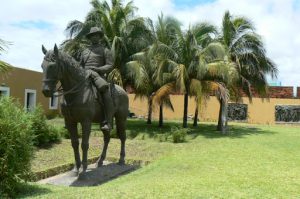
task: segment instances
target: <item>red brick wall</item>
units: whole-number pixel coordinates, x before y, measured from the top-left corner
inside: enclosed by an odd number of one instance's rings
[[[300,87],[297,87],[297,98],[300,98]]]
[[[269,97],[272,98],[291,98],[295,97],[293,95],[293,87],[276,86],[272,86],[274,87],[269,87]]]
[[[257,98],[261,97],[278,98],[285,98],[289,99],[294,98],[293,91],[293,87],[285,86],[270,86],[268,90],[269,90],[268,95],[266,96],[262,96],[258,95],[256,91],[253,89],[251,89],[252,95],[253,97],[257,97]],[[247,95],[245,93],[241,96],[246,97],[247,97]]]

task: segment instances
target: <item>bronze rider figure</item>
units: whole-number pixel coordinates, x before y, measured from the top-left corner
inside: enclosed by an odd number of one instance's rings
[[[88,73],[89,78],[90,78],[100,94],[101,100],[100,107],[101,105],[104,115],[104,119],[101,125],[101,130],[106,131],[111,131],[111,122],[108,117],[111,105],[110,102],[111,101],[109,91],[109,84],[106,80],[106,75],[111,72],[113,68],[112,63],[112,56],[111,51],[100,44],[100,40],[104,35],[101,29],[97,27],[92,27],[89,32],[86,36],[91,43],[91,45],[82,52],[81,59],[81,65]]]

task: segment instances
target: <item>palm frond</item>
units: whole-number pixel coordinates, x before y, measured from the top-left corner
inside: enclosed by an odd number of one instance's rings
[[[122,87],[123,87],[123,83],[121,73],[119,69],[118,68],[114,68],[109,74],[107,78],[109,82],[115,83],[116,84]]]
[[[168,83],[162,86],[157,90],[153,96],[153,102],[156,104],[162,104],[165,99],[169,98],[169,96],[172,92],[176,91],[176,86],[175,82],[171,82],[169,83]]]
[[[0,60],[0,73],[7,73],[10,69],[11,71],[12,66],[9,64],[5,62]]]
[[[185,85],[187,77],[187,73],[186,68],[183,64],[180,64],[174,69],[173,74],[176,79],[176,87],[181,91],[183,91],[181,92],[186,91],[186,86],[188,85]]]
[[[78,35],[78,34],[82,29],[84,25],[84,23],[80,21],[76,20],[72,20],[74,21],[70,21],[67,26],[65,30],[65,32],[67,35],[67,37],[72,38]]]

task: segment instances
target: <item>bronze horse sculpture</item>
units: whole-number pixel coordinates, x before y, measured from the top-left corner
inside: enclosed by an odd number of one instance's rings
[[[53,96],[56,91],[56,86],[59,81],[63,90],[64,101],[61,105],[62,114],[63,114],[66,126],[70,134],[72,147],[73,147],[75,159],[75,164],[74,171],[78,174],[82,165],[82,173],[85,173],[87,168],[87,160],[89,144],[89,138],[91,130],[91,126],[92,122],[101,124],[103,112],[98,101],[96,92],[91,82],[87,77],[87,71],[82,68],[79,63],[69,55],[59,50],[55,44],[54,50],[47,51],[43,45],[42,48],[43,52],[45,55],[42,63],[43,75],[43,94],[47,97]],[[128,98],[127,94],[120,86],[111,84],[110,89],[111,94],[110,109],[111,110],[107,118],[111,121],[115,118],[116,129],[118,137],[121,141],[121,148],[119,164],[125,164],[125,146],[126,134],[125,130],[128,113]],[[110,140],[110,131],[103,131],[103,135],[104,143],[102,152],[97,162],[98,167],[102,166],[106,155],[108,144]],[[82,129],[82,140],[81,144],[82,152],[82,161],[80,160],[79,145],[79,140],[77,126],[80,122]]]

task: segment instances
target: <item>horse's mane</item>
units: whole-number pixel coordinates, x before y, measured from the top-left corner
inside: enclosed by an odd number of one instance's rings
[[[74,73],[81,76],[85,77],[85,70],[81,67],[80,63],[73,58],[73,57],[66,53],[62,51],[59,51],[59,57],[60,61],[64,63],[64,65],[68,70],[69,73]]]

